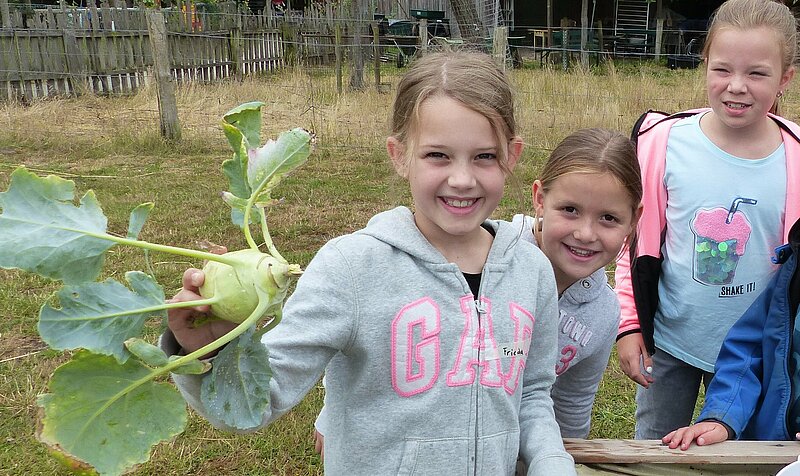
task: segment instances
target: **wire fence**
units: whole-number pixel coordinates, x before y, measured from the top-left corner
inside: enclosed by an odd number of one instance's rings
[[[187,2],[180,8],[162,9],[168,33],[168,49],[174,80],[210,82],[261,74],[296,65],[335,75],[341,88],[385,87],[383,80],[395,75],[417,55],[434,48],[469,48],[489,52],[505,60],[509,67],[531,66],[568,68],[577,63],[587,67],[612,59],[656,59],[675,67],[696,67],[703,32],[659,29],[628,36],[600,27],[587,29],[573,28],[548,29],[516,25],[512,31],[504,30],[502,43],[497,41],[501,28],[470,42],[460,38],[453,19],[408,18],[391,20],[380,14],[366,19],[345,10],[345,3],[321,4],[303,11],[277,12],[269,7],[256,14],[233,3],[219,3],[214,12]],[[149,83],[153,52],[145,19],[145,9],[112,7],[105,3],[103,7],[45,7],[27,11],[14,10],[3,18],[4,26],[0,31],[0,99],[19,98],[28,100],[55,95],[75,95],[87,90],[100,94],[129,94]],[[395,14],[415,14],[414,10],[397,2]],[[481,21],[503,14],[486,7]],[[446,8],[441,0],[427,0],[433,7]]]

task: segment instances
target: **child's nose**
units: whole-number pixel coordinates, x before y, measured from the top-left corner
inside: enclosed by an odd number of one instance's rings
[[[597,236],[594,225],[590,220],[582,220],[578,226],[574,229],[573,236],[576,240],[583,242],[590,242],[595,241]]]
[[[449,178],[448,183],[451,187],[458,188],[469,188],[475,186],[476,182],[475,177],[471,168],[470,164],[462,163],[460,161],[453,164]]]
[[[728,92],[735,93],[741,93],[746,91],[746,83],[743,78],[737,75],[733,75],[730,79],[728,83]]]

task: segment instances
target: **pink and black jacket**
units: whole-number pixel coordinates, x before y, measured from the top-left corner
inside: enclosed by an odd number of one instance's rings
[[[630,247],[630,253],[623,255],[617,264],[615,274],[615,289],[621,305],[621,315],[617,339],[632,333],[641,332],[647,349],[650,354],[655,352],[654,338],[654,317],[659,303],[658,294],[658,284],[661,273],[662,256],[661,251],[666,231],[665,211],[667,202],[667,192],[664,185],[664,177],[668,137],[673,124],[681,119],[711,110],[705,108],[689,110],[670,115],[659,111],[648,111],[639,118],[633,128],[631,138],[636,142],[643,183],[643,213],[638,225],[636,243]],[[781,128],[787,161],[787,188],[783,235],[785,240],[791,226],[800,215],[800,126],[779,116],[769,115]]]

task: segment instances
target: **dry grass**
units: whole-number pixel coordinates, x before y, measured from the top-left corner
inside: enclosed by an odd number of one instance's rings
[[[383,147],[391,96],[370,91],[336,97],[334,78],[294,71],[238,83],[184,86],[178,89],[178,107],[184,137],[180,144],[167,144],[159,138],[157,103],[153,90],[122,98],[87,97],[37,102],[27,107],[15,104],[0,104],[0,189],[6,188],[11,170],[22,163],[36,172],[53,173],[75,180],[78,192],[95,189],[113,230],[124,232],[130,210],[143,201],[156,201],[156,207],[144,231],[143,239],[193,248],[202,238],[234,248],[244,246],[241,236],[228,223],[228,212],[216,197],[225,183],[218,165],[231,154],[218,125],[222,115],[237,104],[253,100],[265,101],[263,136],[269,136],[298,125],[315,131],[320,143],[313,159],[281,187],[286,200],[271,212],[270,222],[276,243],[288,258],[305,265],[327,239],[362,227],[373,213],[408,201],[407,189],[390,168]],[[698,71],[670,71],[653,64],[606,66],[601,72],[538,70],[513,71],[512,78],[517,90],[520,132],[529,144],[517,173],[526,188],[536,176],[538,165],[561,138],[580,127],[607,127],[627,131],[645,109],[672,111],[704,105],[703,80]],[[50,282],[12,270],[0,270],[0,467],[5,474],[59,474],[55,464],[33,437],[36,395],[44,391],[48,375],[67,357],[42,349],[36,333],[37,308],[56,287]],[[296,409],[265,432],[247,436],[230,436],[213,430],[203,421],[193,416],[185,433],[175,440],[157,447],[150,463],[139,469],[136,474],[195,475],[243,474],[321,474],[321,464],[313,453],[310,431],[323,394],[318,388]],[[593,436],[629,437],[632,430],[632,385],[613,364],[607,373],[597,401]],[[155,273],[169,294],[179,286],[179,274],[191,263],[168,256],[155,256]],[[134,250],[115,249],[105,273],[113,276],[142,266],[142,255]],[[530,208],[526,191],[525,200],[517,201],[511,193],[496,214],[503,219]],[[784,111],[793,120],[800,111],[791,94],[785,96]],[[385,82],[396,85],[397,76],[384,76]],[[153,337],[159,330],[156,323],[150,329]]]

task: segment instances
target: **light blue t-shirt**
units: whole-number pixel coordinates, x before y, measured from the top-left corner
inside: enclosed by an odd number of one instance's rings
[[[662,250],[664,259],[659,287],[659,301],[654,335],[656,346],[692,366],[712,372],[722,342],[730,327],[743,313],[763,289],[778,267],[770,261],[774,248],[781,245],[786,197],[786,175],[785,152],[783,144],[767,157],[755,160],[743,159],[730,155],[711,142],[700,129],[700,114],[678,122],[672,127],[668,141],[664,181],[668,197],[666,212],[667,233]]]

